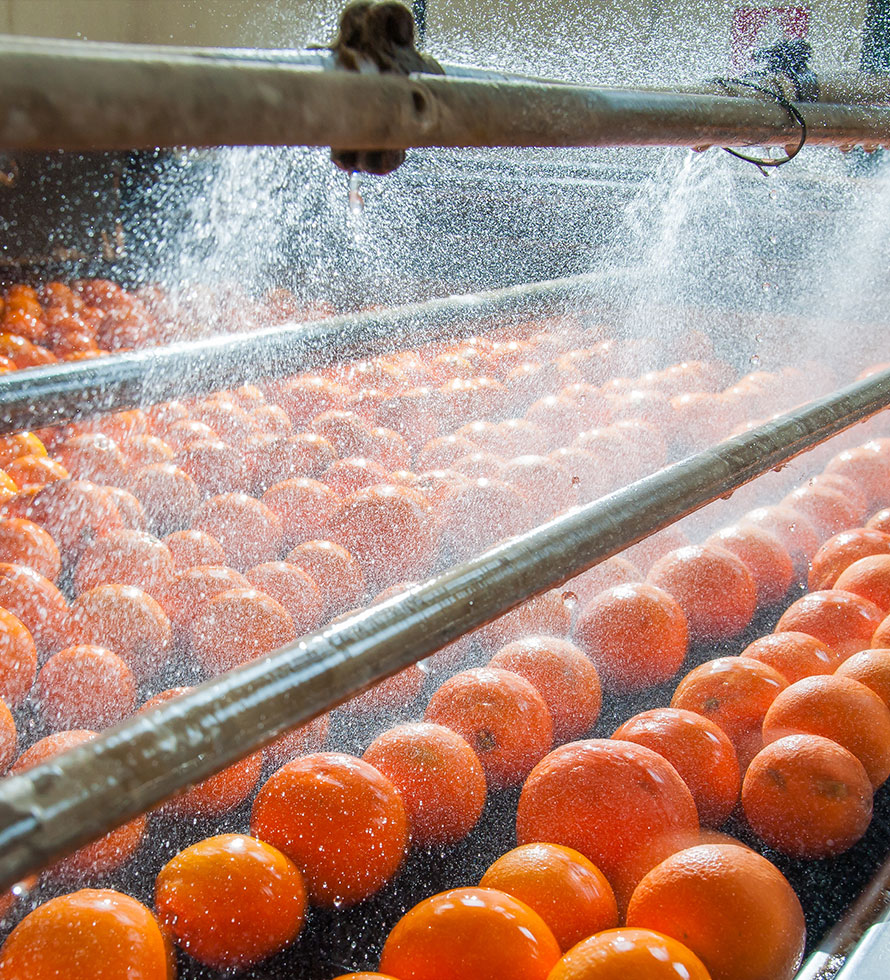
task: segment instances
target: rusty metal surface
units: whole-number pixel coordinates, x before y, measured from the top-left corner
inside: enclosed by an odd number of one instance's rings
[[[576,509],[401,594],[203,684],[189,694],[122,723],[92,741],[23,774],[6,779],[0,803],[0,889],[158,804],[181,788],[217,772],[270,741],[541,592],[555,586],[747,482],[890,404],[890,369],[859,382],[675,464],[587,506]]]
[[[157,49],[129,49],[72,43],[67,46],[0,41],[0,148],[8,150],[81,150],[145,149],[160,146],[313,145],[360,150],[399,149],[416,146],[557,146],[682,145],[703,148],[714,146],[783,146],[796,140],[799,132],[783,107],[771,101],[664,91],[596,88],[554,83],[417,76],[363,75],[258,62],[182,55],[166,56]],[[811,145],[876,145],[890,139],[890,109],[826,104],[798,104],[809,129]]]

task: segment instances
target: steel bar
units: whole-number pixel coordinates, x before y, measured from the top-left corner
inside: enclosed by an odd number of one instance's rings
[[[554,311],[554,303],[571,299],[583,302],[586,289],[597,293],[614,275],[593,273],[404,305],[383,311],[341,315],[307,323],[289,324],[242,334],[232,334],[90,360],[30,369],[0,377],[0,433],[51,425],[102,413],[143,406],[182,396],[183,391],[199,394],[262,379],[276,378],[341,361],[402,349],[408,344],[426,343],[480,330],[480,318]]]
[[[667,91],[598,88],[536,81],[505,81],[429,76],[398,77],[301,68],[255,61],[188,56],[167,57],[154,48],[138,57],[117,47],[70,46],[63,55],[54,47],[0,42],[0,147],[8,151],[96,151],[180,146],[265,145],[312,145],[354,150],[397,149],[424,146],[689,146],[701,149],[714,146],[785,146],[798,140],[799,128],[780,105],[769,100]],[[807,124],[810,144],[876,146],[890,139],[890,109],[818,103],[797,105]]]
[[[555,586],[747,482],[890,404],[890,369],[856,383],[660,471],[585,507],[577,508],[393,598],[310,635],[274,653],[204,683],[189,694],[116,726],[92,741],[26,773],[3,780],[0,796],[0,888],[6,887],[57,858],[157,804],[185,786],[224,768],[270,741],[541,592]]]

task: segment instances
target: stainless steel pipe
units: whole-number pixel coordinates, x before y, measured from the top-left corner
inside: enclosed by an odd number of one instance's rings
[[[265,145],[313,145],[355,150],[396,149],[424,146],[689,146],[701,149],[714,146],[783,146],[796,143],[800,132],[783,107],[769,100],[667,91],[586,87],[552,82],[358,74],[246,59],[163,53],[163,49],[0,40],[0,149],[94,151],[180,146]],[[797,105],[807,124],[811,145],[876,146],[890,139],[890,109],[821,103]]]
[[[0,782],[0,889],[152,807],[185,786],[217,772],[279,736],[541,592],[559,584],[839,432],[890,405],[890,369],[852,385],[671,466],[591,504],[576,509],[401,594],[262,658],[208,681],[189,694],[122,723],[91,741],[28,772]]]

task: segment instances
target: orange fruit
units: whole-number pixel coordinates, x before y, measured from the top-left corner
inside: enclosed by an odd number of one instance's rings
[[[784,598],[794,579],[794,570],[791,557],[786,548],[774,534],[753,525],[738,524],[721,530],[707,539],[705,544],[722,548],[734,554],[749,570],[754,578],[758,607],[770,606]]]
[[[534,768],[523,786],[517,810],[517,839],[520,844],[544,841],[562,844],[579,851],[604,873],[614,890],[620,908],[625,907],[632,890],[641,877],[659,861],[698,836],[699,823],[691,792],[673,767],[663,757],[644,746],[622,741],[596,739],[569,743],[553,750]]]
[[[707,642],[731,638],[738,635],[748,626],[756,610],[757,592],[755,580],[748,568],[735,555],[721,548],[692,545],[669,553],[657,561],[648,572],[647,582],[670,594],[685,614],[692,640]]]
[[[586,938],[563,956],[550,973],[548,980],[675,980],[678,976],[690,980],[711,980],[710,975],[699,958],[683,944],[652,930],[626,927],[607,930]]]
[[[43,717],[54,730],[86,728],[99,730],[120,721],[134,711],[136,702],[136,684],[131,670],[122,659],[106,648],[86,645],[69,647],[52,655],[42,667],[37,683],[37,695]]]
[[[666,592],[649,584],[633,583],[611,588],[599,593],[581,609],[574,631],[574,640],[582,651],[593,661],[607,691],[632,692],[657,684],[674,676],[685,658],[688,645],[688,635],[686,617],[680,605]]]
[[[809,593],[792,603],[780,618],[774,632],[802,632],[812,635],[832,648],[840,657],[844,658],[869,646],[884,617],[880,609],[873,602],[856,595],[835,589]]]
[[[881,454],[877,447],[866,445],[841,451],[831,459],[825,469],[825,474],[837,474],[848,478],[856,484],[865,496],[867,509],[870,514],[887,504],[890,500],[890,459]]]
[[[156,599],[161,598],[169,586],[174,574],[173,558],[166,545],[148,533],[130,529],[111,530],[94,541],[81,554],[74,575],[74,590],[78,595],[98,585],[117,584],[137,586]]]
[[[29,694],[35,680],[38,660],[36,648],[31,634],[21,621],[5,608],[0,607],[0,697],[11,707],[18,708]]]
[[[295,635],[301,635],[315,629],[322,621],[323,603],[318,586],[306,572],[294,565],[284,562],[266,562],[247,571],[246,577],[252,586],[270,596],[282,605],[289,613],[294,623]]]
[[[229,492],[244,491],[252,488],[252,478],[249,459],[242,450],[217,438],[204,438],[193,442],[189,442],[179,451],[176,461],[182,471],[188,475],[205,495],[217,495]]]
[[[333,980],[397,980],[389,975],[376,972],[372,972],[362,971],[363,972],[344,974],[340,975]]]
[[[65,468],[74,479],[88,480],[98,484],[121,484],[127,464],[124,455],[116,442],[108,436],[96,431],[69,438],[56,447],[53,455]]]
[[[161,805],[158,809],[165,814],[177,817],[217,818],[241,805],[254,790],[262,772],[263,752],[256,752],[182,791]],[[179,687],[161,691],[143,704],[138,713],[152,709],[192,690],[190,687]]]
[[[451,728],[467,741],[481,761],[489,787],[495,789],[519,785],[553,745],[553,727],[549,711],[544,700],[529,681],[511,672],[495,668],[477,668],[458,673],[446,681],[433,693],[424,716],[425,720]]]
[[[579,611],[592,599],[602,592],[619,585],[643,582],[644,575],[630,562],[621,557],[613,556],[569,580],[561,587],[564,597],[568,594],[573,595]]]
[[[69,613],[68,603],[54,584],[28,566],[0,562],[0,606],[21,622],[30,634],[38,650],[44,652],[58,650],[64,639]]]
[[[366,690],[341,704],[340,709],[350,715],[374,717],[383,713],[403,710],[416,701],[424,686],[426,675],[418,664],[413,664],[374,684]],[[331,622],[336,624],[359,610],[352,610],[339,616]]]
[[[319,588],[324,606],[324,616],[350,608],[365,594],[365,580],[359,563],[344,547],[327,540],[315,540],[301,543],[287,555],[287,562],[305,571]]]
[[[40,526],[28,520],[20,518],[11,518],[0,522],[0,562],[17,564],[28,566],[51,582],[55,582],[61,570],[61,560],[58,548],[50,535]]]
[[[871,515],[865,526],[870,529],[875,529],[885,533],[890,533],[890,508],[885,508]]]
[[[733,845],[701,845],[673,854],[648,873],[638,885],[628,907],[627,926],[647,928],[681,940],[701,959],[713,980],[791,980],[800,964],[805,945],[805,922],[799,900],[781,872],[765,858],[748,849]]]
[[[345,498],[363,489],[375,486],[390,485],[393,481],[388,470],[376,461],[362,457],[347,457],[349,458],[335,460],[318,479],[341,498]]]
[[[337,458],[337,453],[329,441],[316,433],[305,432],[280,439],[267,446],[253,464],[255,487],[258,491],[263,491],[275,484],[293,478],[305,478],[318,479]]]
[[[822,541],[841,531],[856,527],[859,521],[859,515],[855,507],[842,492],[825,486],[806,484],[787,495],[782,501],[782,506],[789,507],[806,517],[816,529]]]
[[[634,715],[616,729],[611,738],[643,745],[661,755],[675,768],[690,790],[702,823],[718,828],[726,821],[738,801],[740,788],[739,766],[734,747],[728,737],[717,724],[697,713],[676,708],[657,708]]]
[[[850,657],[837,667],[835,672],[837,676],[847,677],[862,683],[880,697],[890,709],[890,649],[877,648],[862,651]]]
[[[66,878],[109,873],[125,865],[137,852],[142,842],[147,822],[146,816],[141,815],[51,865],[51,871]],[[50,735],[37,741],[17,759],[10,771],[10,775],[22,773],[96,737],[96,732],[87,730],[70,730]],[[61,976],[69,977],[68,973],[63,972]]]
[[[532,597],[513,609],[476,630],[471,636],[486,654],[491,655],[506,644],[533,635],[567,636],[571,628],[572,610],[560,590],[554,589]]]
[[[147,593],[132,585],[99,585],[81,594],[72,605],[69,621],[69,633],[74,644],[100,646],[111,650],[127,664],[137,681],[147,680],[167,662],[172,642],[172,631],[170,622],[162,607]]]
[[[616,926],[618,922],[617,904],[611,887],[603,874],[582,854],[568,847],[546,843],[530,843],[515,848],[502,855],[488,868],[480,881],[480,887],[500,890],[524,903],[535,911],[549,927],[563,952],[590,935]]]
[[[871,555],[890,554],[890,534],[865,528],[858,528],[838,533],[827,540],[820,548],[813,559],[808,579],[808,591],[824,590],[834,588],[837,578],[849,566],[859,559]]]
[[[766,712],[777,696],[788,684],[779,672],[766,664],[749,658],[735,657],[722,657],[705,663],[693,669],[679,683],[671,700],[671,707],[688,710],[704,716],[719,726],[729,738],[735,748],[742,771],[762,746],[761,726]]]
[[[475,556],[500,541],[516,534],[529,525],[525,499],[517,489],[497,479],[478,478],[471,480],[443,503],[441,516],[442,546],[455,562]]]
[[[580,737],[592,728],[598,716],[602,701],[602,691],[596,667],[578,648],[568,641],[549,636],[530,636],[503,646],[489,663],[489,667],[499,668],[513,672],[529,681],[542,697],[549,710],[553,724],[553,740],[558,744]]]
[[[753,759],[745,775],[741,799],[746,819],[754,832],[770,846],[785,854],[800,858],[822,858],[844,853],[866,833],[872,814],[872,786],[864,767],[854,755],[835,742],[817,735],[800,734],[784,737],[770,743]]]
[[[788,687],[775,700],[764,717],[763,736],[765,744],[793,734],[819,735],[834,741],[852,753],[863,765],[874,787],[880,786],[890,775],[890,710],[877,694],[864,685],[848,677],[835,675],[825,676],[820,675],[803,679]]]
[[[265,761],[277,768],[298,756],[320,751],[327,738],[330,721],[328,714],[323,714],[309,722],[285,733],[264,747],[263,754]]]
[[[560,949],[552,933],[538,914],[523,903],[504,893],[490,888],[461,888],[437,894],[416,905],[397,922],[387,938],[380,960],[380,970],[406,980],[511,980],[545,980],[560,956]]]
[[[174,564],[175,571],[179,572],[196,566],[225,564],[225,553],[220,543],[210,535],[198,530],[190,529],[170,533],[162,541],[168,547]]]
[[[621,553],[621,557],[631,562],[646,574],[656,561],[670,552],[690,544],[689,539],[685,532],[675,524],[648,536],[625,550]]]
[[[229,565],[241,571],[267,561],[277,560],[283,547],[284,537],[280,518],[264,503],[243,493],[225,493],[210,498],[200,505],[192,523],[193,528],[204,531],[218,540],[224,549]]]
[[[524,455],[509,460],[500,478],[517,489],[525,496],[531,524],[539,524],[579,504],[579,496],[570,470],[544,456]]]
[[[141,503],[154,533],[160,536],[189,527],[202,498],[202,493],[193,479],[181,468],[171,463],[157,463],[137,468],[128,478],[127,488]]]
[[[200,963],[219,969],[240,969],[261,961],[290,945],[300,932],[305,920],[307,901],[301,874],[289,859],[274,847],[243,834],[223,834],[202,840],[186,848],[165,864],[158,875],[155,887],[155,904],[159,921],[179,946]],[[247,895],[262,896],[262,901],[244,901]]]
[[[263,494],[262,502],[279,517],[284,535],[285,547],[291,549],[301,542],[317,538],[327,522],[342,502],[342,498],[324,483],[314,479],[296,478],[274,484]]]
[[[391,781],[399,793],[406,810],[412,843],[422,846],[456,843],[468,835],[481,817],[486,797],[486,780],[480,761],[467,742],[453,731],[442,726],[423,722],[416,722],[397,726],[379,735],[363,753],[363,760],[372,765]]]
[[[357,758],[341,753],[318,753],[286,763],[263,784],[254,802],[251,817],[251,834],[281,850],[302,870],[311,902],[325,906],[351,905],[373,895],[394,876],[406,854],[408,839],[407,816],[400,797],[392,783],[371,765]]]
[[[0,774],[5,773],[16,756],[17,752],[17,733],[14,719],[5,701],[0,700]],[[6,914],[0,908],[0,915]]]
[[[175,461],[175,452],[167,442],[156,436],[138,435],[131,438],[125,447],[126,468],[130,470],[156,463],[169,463]]]
[[[5,466],[6,475],[21,489],[25,489],[29,487],[43,487],[51,483],[67,479],[70,475],[64,466],[44,455],[26,455],[17,458]]]
[[[431,570],[438,553],[438,528],[430,503],[422,493],[411,488],[383,485],[368,487],[347,498],[328,520],[327,536],[350,552],[360,564],[366,582],[373,587],[381,588],[396,581],[425,575]]]
[[[196,612],[189,627],[189,641],[191,652],[201,667],[212,676],[268,654],[294,640],[296,635],[293,619],[285,608],[269,595],[252,588],[233,588],[209,598]]]
[[[885,615],[890,613],[890,554],[877,554],[858,559],[850,564],[838,575],[833,587],[841,591],[850,592],[874,603]]]
[[[777,670],[789,684],[805,677],[820,674],[832,674],[843,660],[830,647],[814,637],[802,632],[788,631],[768,634],[757,639],[742,651],[741,657],[756,660]]]
[[[46,485],[37,492],[30,503],[26,517],[43,527],[55,541],[64,562],[74,563],[85,548],[99,535],[122,526],[120,514],[113,498],[106,489],[88,481],[64,480]]]
[[[47,450],[41,439],[33,432],[24,430],[17,432],[0,435],[0,467],[4,467],[19,457],[26,455],[47,456]]]
[[[752,525],[766,531],[776,537],[787,551],[791,559],[795,574],[795,580],[801,582],[806,580],[810,562],[820,546],[821,539],[814,525],[803,514],[786,506],[772,506],[754,509],[745,514],[740,523],[744,525]]]
[[[148,519],[141,503],[132,493],[119,487],[109,486],[104,488],[108,496],[112,501],[117,509],[122,526],[133,530],[146,531],[148,526]]]
[[[136,980],[169,980],[173,974],[165,939],[152,913],[143,905],[127,895],[108,889],[84,889],[51,899],[27,915],[11,933],[0,951],[0,975],[5,980],[52,980],[63,977],[67,980],[118,980],[123,976]]]

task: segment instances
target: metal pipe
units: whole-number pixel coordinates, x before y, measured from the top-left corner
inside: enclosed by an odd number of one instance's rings
[[[734,489],[890,404],[890,369],[852,385],[671,466],[591,504],[576,509],[401,594],[199,686],[193,692],[112,728],[95,739],[30,771],[4,780],[0,797],[0,889],[10,885],[57,858],[157,804],[181,788],[224,768],[270,741],[541,592],[555,586]]]
[[[128,50],[71,44],[64,55],[56,46],[0,42],[0,147],[12,151],[148,149],[160,146],[312,145],[359,151],[428,146],[566,146],[681,145],[702,149],[714,146],[784,146],[797,142],[800,130],[780,105],[768,100],[662,91],[599,88],[533,81],[498,81],[432,76],[403,77],[296,68],[287,65],[192,56],[167,57],[152,48],[140,56]],[[890,139],[890,109],[828,104],[797,104],[807,124],[810,144],[835,146],[876,145]]]
[[[243,334],[231,334],[117,355],[14,372],[0,377],[0,433],[47,426],[107,412],[142,406],[181,396],[183,391],[199,394],[266,378],[280,377],[346,360],[401,349],[409,343],[427,343],[480,330],[480,318],[518,313],[553,312],[554,303],[574,297],[583,299],[585,289],[601,287],[608,274],[601,272],[514,286],[473,294],[458,295],[395,307],[384,311],[342,315],[306,323],[292,323]]]

